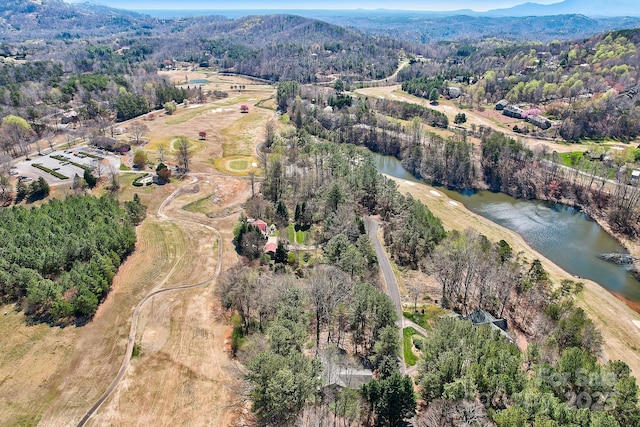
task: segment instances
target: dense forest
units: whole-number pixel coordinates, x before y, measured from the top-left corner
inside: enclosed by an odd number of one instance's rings
[[[76,317],[83,318],[92,315],[100,302],[107,294],[116,271],[125,258],[132,252],[136,239],[133,223],[140,210],[138,201],[129,202],[126,210],[119,206],[118,201],[108,198],[96,198],[89,196],[70,196],[63,200],[51,200],[40,207],[29,209],[19,206],[0,210],[0,237],[3,243],[0,249],[0,298],[5,302],[20,302],[27,312],[40,319],[59,321]]]

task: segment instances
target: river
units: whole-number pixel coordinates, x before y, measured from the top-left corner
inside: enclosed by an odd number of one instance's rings
[[[571,274],[595,281],[603,287],[633,302],[640,302],[640,283],[624,267],[601,260],[597,256],[602,253],[619,252],[626,253],[625,249],[611,236],[585,214],[571,207],[563,205],[517,199],[504,194],[486,191],[470,192],[456,192],[441,187],[437,188],[452,199],[465,205],[467,209],[519,234],[537,251]],[[420,182],[404,169],[399,160],[390,156],[384,156],[374,153],[379,172],[398,178],[418,182]]]

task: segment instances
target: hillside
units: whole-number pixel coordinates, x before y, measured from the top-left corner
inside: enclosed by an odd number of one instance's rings
[[[151,60],[158,64],[167,59],[184,62],[210,63],[220,70],[246,74],[271,80],[294,79],[303,82],[330,80],[334,74],[344,75],[346,79],[379,79],[392,74],[397,65],[398,52],[405,44],[373,36],[317,20],[290,15],[249,16],[233,19],[217,16],[159,19],[127,11],[89,4],[70,4],[57,0],[11,0],[0,7],[0,30],[5,34],[2,55],[33,59],[62,60],[66,65],[66,71],[92,72],[117,69],[121,72],[131,67],[113,67],[115,63],[125,62],[133,64]],[[101,52],[97,54],[82,39],[88,39]]]
[[[153,19],[136,13],[123,10],[119,10],[87,3],[83,4],[71,4],[58,0],[7,0],[0,4],[0,31],[3,35],[3,42],[20,41],[32,38],[37,39],[55,36],[64,38],[113,34],[138,30],[144,27],[148,28],[153,24]]]
[[[411,81],[421,84],[420,81],[438,75],[449,82],[457,81],[466,95],[465,104],[477,108],[489,105],[491,109],[499,101],[504,99],[526,111],[539,108],[556,125],[544,131],[532,128],[533,132],[542,133],[549,138],[561,137],[570,141],[589,139],[613,139],[629,141],[640,135],[640,120],[638,74],[640,63],[637,56],[637,46],[640,39],[640,29],[609,32],[585,39],[562,42],[540,43],[506,43],[494,39],[478,42],[437,44],[430,51],[432,59],[419,59],[400,73],[399,80],[407,82],[403,87],[416,86]],[[439,90],[445,96],[444,88],[450,83],[444,83]]]
[[[329,75],[338,74],[357,79],[379,79],[389,75],[396,69],[399,49],[405,44],[389,40],[365,35],[357,31],[340,27],[320,21],[291,15],[248,16],[235,20],[216,20],[209,18],[195,18],[182,21],[188,26],[181,32],[184,36],[181,40],[167,39],[157,40],[158,51],[166,56],[190,61],[216,63],[222,69],[277,81],[282,80],[295,80],[307,83],[327,79]]]
[[[312,15],[319,19],[339,25],[355,28],[372,35],[384,35],[395,39],[416,43],[426,43],[447,40],[476,40],[486,38],[497,38],[509,41],[532,41],[549,42],[553,40],[565,40],[589,37],[603,32],[640,26],[640,18],[629,17],[609,18],[595,18],[576,13],[568,14],[557,13],[552,16],[534,16],[527,14],[520,16],[513,16],[505,12],[505,16],[493,16],[492,13],[482,14],[460,11],[448,13],[377,11],[369,13],[358,11],[341,12],[337,11],[317,11]]]

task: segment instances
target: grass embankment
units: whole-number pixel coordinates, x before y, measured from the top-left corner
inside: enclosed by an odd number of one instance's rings
[[[32,166],[45,172],[59,179],[64,180],[70,178],[58,172],[48,168],[40,164],[34,163],[33,162]]]
[[[182,208],[186,211],[193,212],[201,213],[207,215],[210,213],[216,204],[214,200],[216,196],[212,194],[205,197],[201,198],[186,205]]]
[[[50,157],[56,160],[63,162],[67,162],[72,165],[76,167],[80,168],[86,171],[91,172],[91,168],[90,167],[73,161],[69,158],[62,156],[55,155],[51,155]]]
[[[406,312],[408,311],[403,312],[403,316],[427,330],[431,330],[436,321],[442,316],[449,312],[436,305],[432,304],[427,305],[418,307],[418,313]]]
[[[421,334],[416,331],[413,327],[407,327],[403,329],[403,349],[405,364],[409,366],[415,366],[418,360],[418,356],[414,353],[413,349],[414,345],[413,341],[414,337],[420,337],[425,338]]]
[[[640,339],[640,329],[634,321],[640,325],[640,314],[636,313],[622,301],[593,281],[581,279],[585,284],[585,289],[579,300],[580,304],[596,324],[602,333],[604,340],[604,358],[614,360],[623,360],[629,365],[637,378],[640,374],[640,354],[635,349],[639,347]],[[526,260],[540,259],[555,284],[564,279],[575,280],[574,277],[531,248],[518,234],[469,211],[461,204],[450,200],[445,194],[430,186],[389,177],[398,183],[400,192],[410,194],[427,205],[434,215],[438,216],[447,230],[455,229],[461,231],[471,228],[486,236],[490,240],[496,242],[503,238],[513,249],[514,253],[521,253]]]
[[[193,108],[185,108],[182,106],[178,106],[177,110],[172,115],[168,116],[165,122],[168,125],[172,125],[181,124],[193,119],[205,113],[211,109],[211,105],[205,105],[205,106]]]

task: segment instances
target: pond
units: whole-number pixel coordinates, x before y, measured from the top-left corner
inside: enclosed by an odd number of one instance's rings
[[[640,283],[624,267],[604,261],[598,258],[599,253],[626,252],[618,242],[585,214],[571,207],[565,205],[517,199],[504,194],[486,191],[470,192],[458,192],[437,188],[449,197],[465,205],[469,210],[519,234],[537,251],[571,274],[593,280],[605,288],[633,302],[640,302]],[[419,182],[403,168],[399,160],[390,156],[384,156],[374,153],[377,163],[378,171],[402,179]]]
[[[205,79],[196,79],[188,81],[190,82],[188,83],[192,84],[204,84],[209,83],[209,81]]]

